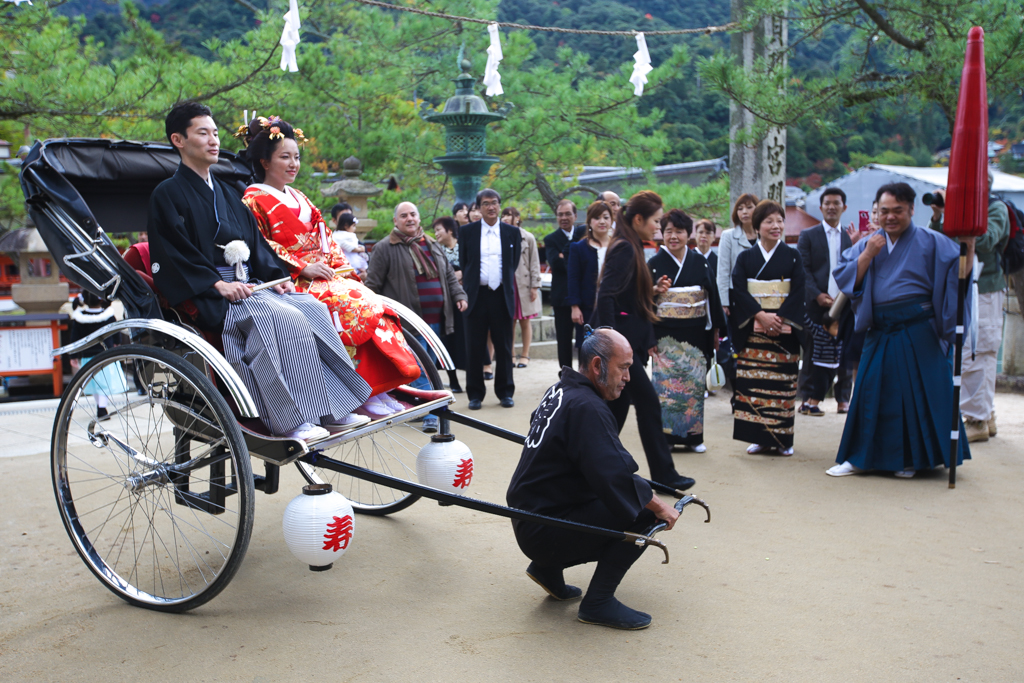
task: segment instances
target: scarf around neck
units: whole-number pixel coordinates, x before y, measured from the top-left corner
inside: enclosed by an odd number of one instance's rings
[[[396,228],[392,232],[392,237],[395,241],[404,245],[410,249],[412,258],[417,274],[425,277],[429,280],[437,279],[439,275],[438,271],[434,263],[427,256],[420,247],[419,243],[425,236],[421,226],[416,234],[410,236],[403,233]]]

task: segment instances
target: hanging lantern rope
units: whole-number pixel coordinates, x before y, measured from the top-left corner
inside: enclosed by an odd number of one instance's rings
[[[492,20],[460,16],[392,4],[378,0],[352,0],[361,4],[392,10],[413,13],[451,21],[495,25],[504,28],[571,34],[617,36],[634,36],[639,32],[635,30],[596,30],[572,29],[557,27],[529,25],[509,22],[496,22]],[[644,35],[671,35],[708,34],[724,32],[737,28],[739,24],[732,22],[724,25],[699,28],[648,31],[644,31]]]

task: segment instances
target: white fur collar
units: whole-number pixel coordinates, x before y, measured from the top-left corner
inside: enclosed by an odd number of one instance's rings
[[[107,322],[115,319],[115,312],[111,306],[105,309],[80,307],[70,313],[70,318],[75,321],[82,324],[91,324]]]

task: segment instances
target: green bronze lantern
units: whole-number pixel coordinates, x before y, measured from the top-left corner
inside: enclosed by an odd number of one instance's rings
[[[421,106],[420,116],[425,122],[443,124],[446,135],[446,154],[432,160],[443,168],[452,181],[457,201],[469,204],[474,202],[483,178],[500,158],[486,154],[486,126],[496,121],[504,120],[512,107],[511,103],[506,103],[496,112],[488,111],[485,100],[474,93],[475,78],[468,73],[471,65],[468,60],[461,60],[462,72],[454,81],[456,85],[455,95],[447,100],[441,112],[430,110],[425,102]]]

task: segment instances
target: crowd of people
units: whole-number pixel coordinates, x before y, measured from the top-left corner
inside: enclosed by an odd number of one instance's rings
[[[479,410],[490,387],[502,407],[514,407],[515,370],[529,367],[533,319],[542,314],[541,262],[547,262],[559,367],[572,367],[585,339],[585,325],[618,330],[634,350],[629,383],[610,407],[620,431],[632,405],[652,479],[683,491],[694,484],[674,466],[672,450],[704,451],[706,372],[720,362],[732,383],[733,436],[752,454],[792,456],[797,414],[817,418],[830,391],[848,425],[832,476],[879,468],[907,476],[942,463],[951,435],[935,418],[934,400],[946,400],[933,371],[908,372],[925,357],[915,336],[911,356],[892,365],[896,347],[929,323],[935,343],[929,363],[948,356],[954,288],[948,257],[956,245],[941,234],[941,201],[926,229],[913,225],[914,191],[902,183],[879,188],[868,230],[842,227],[847,196],[836,187],[820,194],[821,224],[801,232],[795,247],[785,243],[785,207],[750,193],[740,195],[731,212],[732,225],[717,240],[715,223],[666,206],[655,192],[641,191],[626,201],[606,191],[586,208],[582,222],[575,202],[563,198],[555,209],[556,228],[541,241],[521,226],[522,216],[493,189],[482,189],[472,204],[459,203],[424,231],[418,206],[406,201],[394,207],[392,232],[369,249],[355,236],[358,220],[347,203],[333,206],[329,226],[314,203],[292,186],[301,164],[302,131],[280,118],[257,118],[239,131],[255,178],[239,203],[226,196],[207,173],[220,143],[203,107],[193,104],[168,116],[168,137],[182,154],[182,168],[153,198],[150,227],[154,281],[172,294],[170,304],[187,306],[199,327],[222,330],[226,353],[258,402],[270,433],[310,438],[327,426],[348,427],[403,409],[391,392],[398,388],[431,389],[422,360],[408,347],[397,314],[385,304],[384,296],[415,312],[444,343],[457,369],[447,372],[450,391],[463,392],[458,372],[464,372],[469,410]],[[988,232],[973,245],[979,261],[976,324],[966,338],[961,405],[967,427],[961,446],[996,434],[993,398],[1005,284],[999,257],[1009,236],[1007,207],[992,199]],[[271,291],[250,292],[242,282],[288,280]],[[898,445],[882,448],[866,432],[903,435]],[[891,313],[887,306],[920,300],[921,311]],[[212,240],[191,224],[206,220],[215,226]],[[435,363],[432,346],[420,335],[418,344]],[[895,337],[879,337],[892,318]],[[424,421],[425,432],[438,429],[433,415]],[[212,203],[199,191],[200,183],[213,191]],[[285,342],[309,353],[284,353]],[[167,214],[190,218],[166,225]],[[294,379],[315,388],[296,392]],[[515,327],[520,329],[520,352],[514,348]]]
[[[671,526],[678,514],[654,495],[652,486],[684,491],[696,483],[677,471],[673,450],[705,452],[704,417],[708,372],[723,364],[732,384],[733,439],[746,443],[749,455],[792,456],[797,414],[817,418],[830,391],[846,421],[832,477],[877,470],[908,478],[920,470],[948,465],[954,439],[958,464],[970,456],[968,442],[996,434],[993,398],[1005,281],[999,259],[1008,237],[1007,207],[993,198],[986,236],[965,239],[979,259],[977,305],[968,302],[961,405],[966,425],[956,439],[949,430],[954,392],[950,346],[955,336],[959,246],[941,233],[942,211],[937,207],[928,228],[913,224],[915,191],[902,182],[879,187],[868,230],[841,226],[847,198],[840,188],[827,188],[821,195],[822,224],[802,231],[795,247],[785,243],[786,207],[749,193],[739,196],[715,252],[716,225],[665,205],[657,193],[642,190],[625,201],[605,191],[578,217],[577,205],[565,198],[556,206],[557,227],[540,242],[521,226],[521,214],[492,189],[482,189],[471,205],[460,203],[425,230],[414,202],[394,206],[392,232],[368,249],[355,236],[356,218],[347,204],[333,206],[329,225],[315,204],[293,187],[301,162],[302,131],[280,118],[257,118],[239,130],[255,177],[241,200],[208,171],[218,158],[219,140],[209,108],[188,102],[174,107],[165,123],[168,138],[181,155],[181,166],[152,195],[145,257],[157,288],[202,329],[220,332],[226,357],[251,392],[269,434],[312,440],[404,410],[400,395],[435,398],[424,363],[437,362],[430,342],[402,325],[385,298],[411,310],[442,340],[457,367],[447,375],[450,392],[463,392],[457,372],[463,371],[469,410],[480,410],[490,387],[502,408],[514,407],[515,370],[529,367],[532,320],[542,314],[540,261],[549,266],[560,375],[533,415],[521,462],[509,488],[508,503],[522,509],[623,530],[639,531],[659,519]],[[575,599],[583,592],[562,580],[564,567],[596,560],[597,569],[578,616],[584,622],[631,629],[648,626],[651,617],[615,601],[614,590],[641,551],[525,522],[515,524],[516,539],[532,562],[526,573],[556,599]],[[632,405],[651,481],[636,476],[637,465],[618,439]],[[124,383],[124,377],[108,377],[88,389],[100,399]],[[92,305],[75,320],[82,329],[104,311]],[[514,354],[514,329],[521,328],[521,352]],[[422,430],[437,431],[437,417],[428,416]]]

